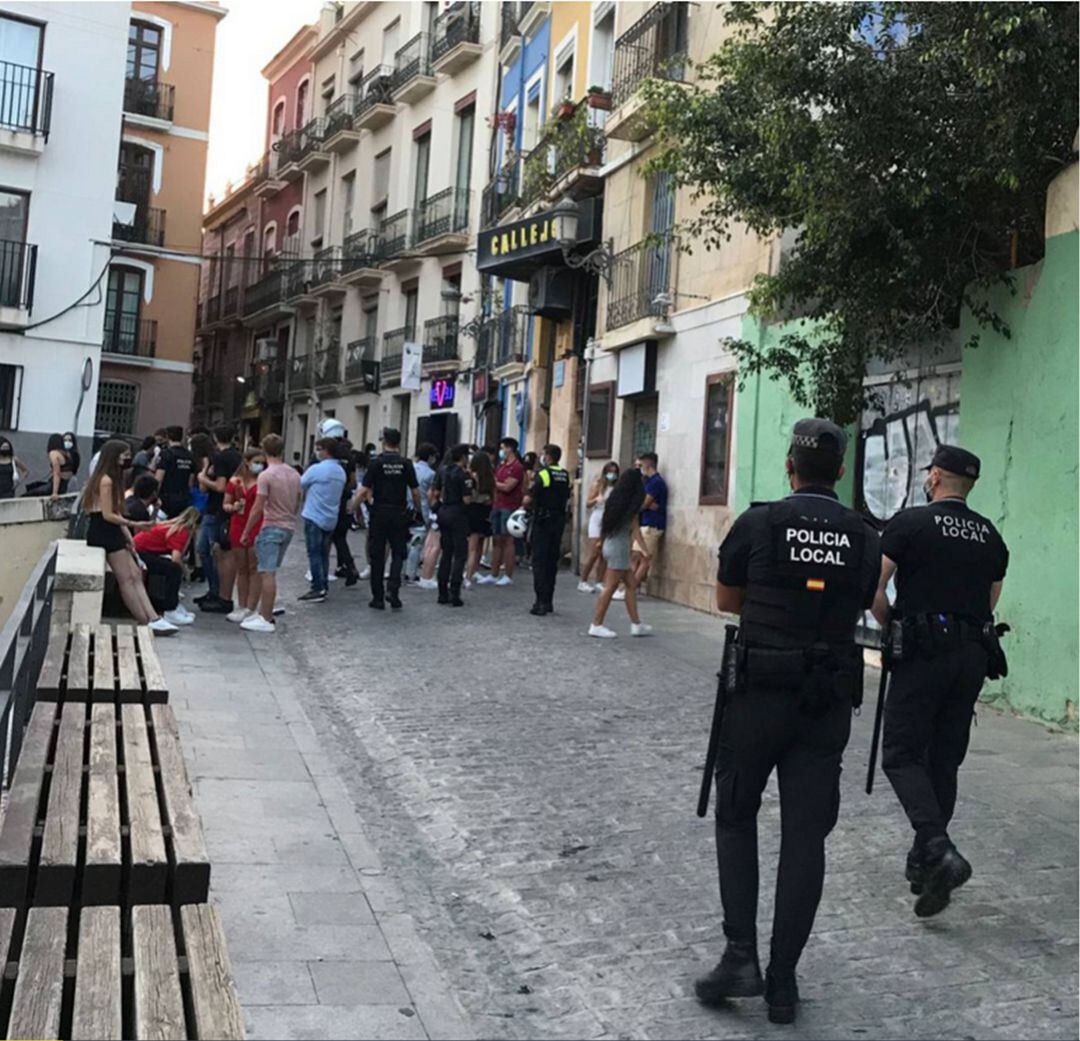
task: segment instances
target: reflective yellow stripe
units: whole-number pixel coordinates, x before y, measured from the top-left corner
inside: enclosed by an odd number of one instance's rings
[[[546,468],[539,471],[539,475],[541,482],[545,487],[550,487],[551,479],[549,471]]]

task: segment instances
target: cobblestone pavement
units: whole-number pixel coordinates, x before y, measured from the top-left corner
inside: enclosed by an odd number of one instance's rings
[[[429,967],[469,1016],[453,1022],[483,1038],[1060,1038],[1077,1037],[1077,739],[982,708],[964,772],[954,835],[976,873],[943,916],[917,921],[901,870],[910,830],[884,778],[871,798],[862,792],[873,705],[856,722],[846,759],[840,823],[828,842],[829,872],[816,928],[799,969],[803,1003],[797,1033],[768,1025],[760,1000],[740,1001],[721,1011],[703,1009],[692,997],[692,978],[719,957],[721,936],[711,823],[696,819],[694,809],[714,691],[721,627],[717,619],[650,599],[641,608],[657,635],[631,641],[622,605],[614,604],[608,621],[621,632],[618,641],[590,641],[583,632],[593,602],[562,575],[554,617],[531,618],[527,571],[512,588],[475,588],[461,610],[437,606],[433,594],[409,588],[401,614],[368,610],[368,590],[335,584],[325,605],[293,605],[303,587],[301,554],[291,551],[282,588],[289,610],[276,637],[221,632],[228,624],[209,618],[167,645],[171,660],[186,646],[253,647],[262,672],[294,683],[321,770],[343,788],[378,870],[358,882],[371,908],[409,924],[435,957]],[[759,932],[766,951],[779,822],[775,785],[769,785],[761,815],[762,891]],[[264,1036],[347,1036],[327,1020],[305,1018],[284,999],[260,1021]],[[298,879],[323,867],[296,866]],[[878,677],[869,671],[868,700]]]

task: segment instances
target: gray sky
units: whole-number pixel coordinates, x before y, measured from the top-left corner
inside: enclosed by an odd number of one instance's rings
[[[323,0],[222,0],[229,13],[217,26],[209,148],[206,178],[206,193],[221,198],[227,181],[240,182],[247,165],[260,157],[264,139],[267,89],[259,70],[303,24],[317,20]]]

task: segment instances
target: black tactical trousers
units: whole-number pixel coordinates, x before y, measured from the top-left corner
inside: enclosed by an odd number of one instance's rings
[[[533,580],[536,602],[548,608],[552,607],[558,569],[561,553],[562,538],[566,521],[565,513],[543,516],[537,516],[532,527],[532,562]]]
[[[356,565],[348,543],[347,536],[349,529],[349,515],[344,505],[339,511],[338,521],[333,533],[332,540],[335,550],[338,567],[344,567],[350,575],[356,573]]]
[[[468,549],[469,526],[465,508],[461,505],[443,505],[438,512],[441,554],[437,576],[438,585],[440,596],[451,595],[457,597],[460,593]]]
[[[798,692],[756,686],[750,681],[746,690],[729,697],[722,725],[717,770],[716,833],[719,876],[726,937],[737,942],[756,943],[759,878],[757,820],[763,790],[774,767],[777,771],[781,814],[781,839],[771,946],[771,965],[779,972],[794,971],[811,930],[822,892],[825,866],[825,840],[838,819],[842,754],[850,736],[851,704],[847,699],[834,702],[822,715],[812,715],[801,708]]]
[[[381,602],[384,598],[384,575],[387,544],[390,548],[391,556],[390,572],[387,587],[390,597],[396,597],[400,589],[402,568],[408,551],[408,529],[407,516],[404,509],[374,506],[370,511],[368,546],[371,588],[373,599]]]
[[[987,652],[978,642],[965,641],[931,658],[919,656],[894,664],[885,708],[881,763],[916,833],[916,844],[921,846],[930,839],[945,835],[956,804],[958,770],[966,755],[974,707],[986,674]]]

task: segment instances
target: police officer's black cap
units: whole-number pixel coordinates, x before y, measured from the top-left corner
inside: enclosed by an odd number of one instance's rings
[[[981,471],[981,463],[979,457],[969,451],[957,446],[942,444],[937,447],[928,470],[935,466],[942,470],[973,479],[978,479]]]
[[[810,449],[842,456],[846,449],[847,437],[843,429],[829,420],[818,418],[806,418],[796,422],[793,429],[790,448]]]

